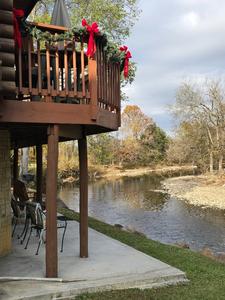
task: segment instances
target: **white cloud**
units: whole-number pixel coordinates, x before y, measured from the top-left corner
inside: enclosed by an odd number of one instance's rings
[[[127,88],[127,92],[130,98],[132,103],[139,105],[145,112],[156,117],[162,127],[168,131],[171,127],[167,109],[168,104],[172,103],[175,98],[176,90],[181,82],[186,78],[223,77],[225,68],[225,20],[224,16],[225,6],[225,0],[172,0],[168,1],[162,0],[142,0],[141,3],[142,14],[140,20],[135,27],[131,36],[127,43],[132,51],[133,58],[138,64],[138,70],[135,82],[132,86]]]
[[[198,26],[200,22],[200,18],[198,14],[196,12],[192,11],[193,12],[190,12],[186,14],[182,17],[182,21],[185,23],[183,24],[189,28],[194,29],[198,27],[196,26]]]

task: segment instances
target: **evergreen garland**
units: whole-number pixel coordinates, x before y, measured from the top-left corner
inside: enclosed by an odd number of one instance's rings
[[[68,41],[75,41],[80,42],[88,39],[89,34],[85,27],[74,27],[67,31],[63,33],[59,34],[52,34],[47,31],[43,31],[34,26],[32,26],[25,21],[24,20],[21,30],[23,34],[29,34],[36,40],[40,42],[43,41],[49,44],[53,44],[57,42]],[[119,63],[121,71],[122,73],[124,66],[125,52],[119,50],[119,45],[113,42],[108,40],[106,34],[99,33],[99,34],[95,36],[96,40],[101,40],[104,46],[103,49],[105,51],[108,61],[115,63]],[[133,77],[136,69],[135,63],[130,62],[129,67],[129,74],[130,80]]]

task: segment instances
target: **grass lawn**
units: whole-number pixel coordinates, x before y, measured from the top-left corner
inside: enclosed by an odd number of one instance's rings
[[[155,289],[148,289],[144,290],[132,289],[97,293],[91,294],[84,294],[76,297],[75,300],[87,300],[85,299],[104,300],[119,299],[124,300],[129,299],[133,300],[158,299],[174,299],[186,299],[190,300],[197,299],[201,300],[210,299],[225,299],[225,265],[187,249],[182,249],[175,246],[166,245],[146,238],[138,234],[123,231],[115,227],[89,217],[89,227],[120,241],[134,248],[173,266],[176,267],[185,272],[190,282],[189,284]],[[78,220],[78,214],[66,209],[60,209],[61,212],[74,220]]]

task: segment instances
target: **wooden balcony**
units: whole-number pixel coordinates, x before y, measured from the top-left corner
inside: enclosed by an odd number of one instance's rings
[[[100,126],[102,130],[96,130],[96,132],[115,130],[120,126],[120,65],[117,63],[108,62],[104,49],[104,40],[100,37],[96,38],[97,51],[94,59],[88,58],[85,53],[87,46],[87,37],[84,36],[82,40],[78,39],[62,41],[49,44],[42,41],[38,41],[29,34],[23,38],[23,44],[22,48],[16,50],[16,58],[15,62],[16,74],[16,94],[14,94],[13,101],[11,96],[0,105],[0,123],[24,123],[47,124],[76,124],[94,126],[93,128]],[[32,25],[44,32],[48,32],[53,36],[65,32],[67,28],[39,23]]]

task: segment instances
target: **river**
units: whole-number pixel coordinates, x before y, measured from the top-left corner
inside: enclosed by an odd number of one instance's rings
[[[89,215],[108,223],[113,224],[120,224],[131,229],[141,232],[151,239],[170,244],[181,243],[186,243],[194,250],[200,250],[204,248],[210,248],[214,253],[221,252],[225,252],[225,211],[210,209],[204,209],[190,205],[185,202],[169,196],[166,192],[161,192],[163,178],[158,176],[144,176],[133,178],[122,178],[110,181],[104,180],[89,183]],[[78,211],[79,205],[79,190],[78,186],[67,185],[60,190],[60,198],[72,209]]]

